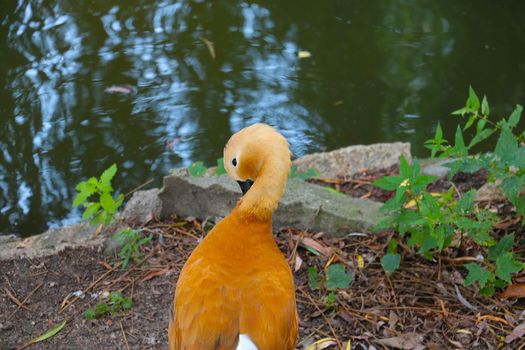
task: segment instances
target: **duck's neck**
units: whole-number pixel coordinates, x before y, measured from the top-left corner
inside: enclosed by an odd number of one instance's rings
[[[280,199],[284,192],[288,175],[288,169],[279,171],[279,167],[273,168],[263,167],[260,172],[261,175],[255,180],[253,185],[240,201],[234,211],[238,215],[243,219],[261,221],[271,221],[272,215],[276,208]]]

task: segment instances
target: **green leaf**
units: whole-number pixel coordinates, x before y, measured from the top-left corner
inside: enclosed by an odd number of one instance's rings
[[[116,164],[112,164],[109,168],[104,171],[100,177],[99,186],[100,189],[104,192],[112,192],[111,181],[112,180],[117,171],[117,166]]]
[[[405,179],[400,176],[385,176],[381,178],[380,178],[373,182],[373,185],[380,188],[385,190],[392,191],[396,190],[403,181]]]
[[[484,288],[486,284],[490,277],[491,273],[483,268],[479,265],[475,263],[470,263],[465,265],[465,266],[469,272],[467,276],[464,281],[466,287],[476,282],[480,283],[479,284],[480,288]]]
[[[202,161],[199,161],[192,164],[188,167],[188,171],[189,175],[194,177],[198,177],[202,176],[206,174],[207,169],[204,165]]]
[[[391,238],[388,243],[387,248],[387,253],[389,253],[393,254],[397,253],[397,249],[398,243],[396,239],[395,238]]]
[[[391,274],[396,271],[394,270],[399,269],[401,256],[397,253],[393,254],[389,253],[389,254],[384,255],[381,260],[381,263],[384,270],[387,274]]]
[[[328,294],[327,299],[327,307],[332,307],[335,302],[335,293],[332,291]]]
[[[480,106],[480,102],[479,99],[472,86],[469,86],[469,96],[470,106],[473,110],[477,111],[478,110]]]
[[[87,320],[93,320],[95,317],[95,311],[91,308],[85,311],[84,315]]]
[[[474,114],[470,116],[467,122],[463,128],[464,131],[468,129],[473,125],[476,120],[476,115]]]
[[[493,134],[494,130],[490,129],[485,129],[480,132],[476,134],[469,144],[468,147],[469,149],[476,145],[477,144],[483,141],[489,137]]]
[[[311,290],[315,290],[319,288],[319,283],[318,272],[317,267],[313,266],[310,266],[308,269],[308,284]]]
[[[519,103],[511,114],[508,121],[508,124],[510,128],[514,128],[519,122],[521,117],[521,115],[523,108]]]
[[[79,192],[74,199],[73,204],[72,202],[72,207],[76,207],[83,203],[88,199],[91,194],[92,193],[84,192]]]
[[[508,283],[512,283],[511,278],[511,274],[519,272],[523,269],[523,264],[515,259],[512,253],[508,253],[501,255],[497,258],[496,263],[496,269],[495,273],[497,277]]]
[[[226,174],[226,170],[224,166],[224,160],[223,158],[219,158],[218,160],[217,158],[217,167],[215,173],[216,177],[217,176],[221,175]]]
[[[109,214],[113,214],[116,210],[116,207],[115,202],[112,196],[108,193],[103,193],[100,197],[100,204],[104,210],[108,212]]]
[[[454,115],[459,115],[463,116],[467,113],[469,109],[466,107],[462,107],[464,108],[461,108],[452,112],[451,114]]]
[[[329,266],[326,273],[327,277],[325,284],[328,290],[342,289],[346,289],[349,285],[352,280],[352,276],[346,273],[344,265],[340,264],[334,264]]]
[[[481,111],[482,115],[487,116],[490,114],[490,109],[488,101],[486,97],[487,96],[484,96],[481,105]]]
[[[52,337],[62,330],[66,324],[66,321],[63,321],[62,323],[52,329],[40,336],[30,341],[29,344],[34,344],[48,339]]]
[[[513,247],[514,243],[514,233],[506,235],[505,235],[496,245],[489,248],[489,254],[488,256],[489,260],[494,261],[501,255],[511,251]]]
[[[497,142],[495,150],[495,154],[500,158],[502,163],[512,165],[511,163],[515,158],[518,151],[518,141],[509,128],[504,126],[501,131],[500,136]]]
[[[467,153],[467,148],[465,147],[464,140],[461,128],[458,124],[455,135],[455,143],[454,148],[456,155],[461,156],[466,156],[468,152]]]
[[[85,220],[93,216],[100,208],[100,204],[96,202],[92,203],[90,203],[84,212],[82,216],[82,219]]]
[[[399,159],[400,167],[400,176],[402,179],[406,179],[410,177],[412,173],[412,169],[411,169],[410,165],[404,156],[405,155],[401,155]]]
[[[457,203],[457,209],[463,212],[469,213],[474,207],[476,195],[476,190],[472,189],[465,193],[464,193]]]

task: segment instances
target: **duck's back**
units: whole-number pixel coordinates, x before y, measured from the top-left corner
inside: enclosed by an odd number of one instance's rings
[[[297,332],[297,314],[293,278],[290,268],[276,244],[271,233],[271,222],[243,222],[233,216],[229,216],[220,222],[192,253],[181,272],[175,293],[174,308],[174,317],[169,330],[171,349],[201,350],[214,349],[234,350],[241,334],[247,335],[260,350],[290,350],[294,348]]]

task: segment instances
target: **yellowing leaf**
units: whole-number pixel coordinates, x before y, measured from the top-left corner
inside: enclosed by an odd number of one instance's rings
[[[345,350],[351,350],[351,340],[348,340]]]
[[[360,269],[364,268],[364,260],[362,256],[360,255],[358,255],[357,258],[358,268]]]
[[[306,346],[305,350],[321,350],[337,344],[336,340],[333,338],[323,338],[311,344],[307,347]]]
[[[416,207],[416,200],[414,199],[413,199],[404,204],[406,205],[403,207],[408,209]],[[439,197],[443,195],[441,193],[433,192],[429,194],[433,197]],[[423,197],[418,195],[417,200],[420,200]]]

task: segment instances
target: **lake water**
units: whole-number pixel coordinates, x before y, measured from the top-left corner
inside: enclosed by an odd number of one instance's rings
[[[199,159],[213,166],[230,134],[253,122],[267,122],[278,128],[289,139],[295,156],[351,145],[402,140],[411,142],[414,155],[429,156],[421,144],[430,137],[439,120],[449,136],[457,120],[448,114],[464,103],[469,83],[488,97],[496,117],[507,115],[516,103],[525,103],[525,1],[465,1],[405,0],[375,1],[164,1],[142,0],[86,1],[1,0],[0,9],[0,232],[28,236],[54,226],[79,221],[79,211],[70,209],[76,184],[116,163],[120,168],[113,185],[124,193],[152,178],[156,186],[171,168],[188,165]]]

